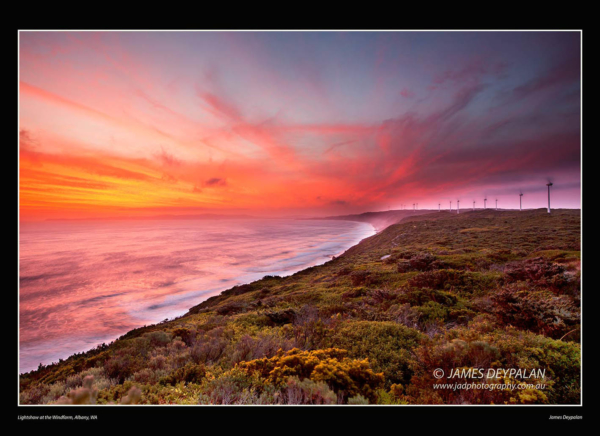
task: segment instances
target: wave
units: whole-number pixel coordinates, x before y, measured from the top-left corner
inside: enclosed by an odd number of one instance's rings
[[[133,222],[56,222],[21,225],[20,246],[20,371],[36,369],[39,363],[46,364],[115,339],[131,329],[181,315],[194,305],[235,285],[252,282],[266,275],[287,276],[311,266],[322,264],[376,232],[370,224],[347,221],[245,220],[231,221],[171,221]]]

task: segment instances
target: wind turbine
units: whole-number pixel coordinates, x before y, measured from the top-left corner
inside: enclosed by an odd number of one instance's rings
[[[473,211],[475,211],[475,203],[477,202],[473,201]]]
[[[441,212],[441,203],[439,203],[438,206],[438,211]]]
[[[484,198],[484,209],[486,209],[486,206],[487,198]]]
[[[496,210],[498,210],[498,199],[494,200],[496,201]]]
[[[522,199],[523,193],[520,193],[520,211],[522,211]]]
[[[413,213],[415,210],[415,203],[413,203]]]
[[[459,214],[459,209],[460,211],[459,204],[459,200],[457,200],[457,214]]]
[[[449,202],[450,206],[450,211],[452,211],[452,201]]]
[[[553,183],[549,182],[546,186],[548,187],[548,213],[551,213],[550,202],[550,187],[553,186]]]

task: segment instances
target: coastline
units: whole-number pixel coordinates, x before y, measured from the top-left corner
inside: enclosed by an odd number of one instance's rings
[[[47,363],[39,362],[46,367],[68,359],[76,355],[89,352],[104,344],[109,344],[128,334],[130,332],[137,329],[161,324],[166,321],[171,321],[186,315],[192,307],[197,306],[211,297],[218,296],[235,287],[247,285],[259,280],[266,276],[271,276],[288,277],[317,266],[323,265],[337,258],[359,244],[364,240],[380,233],[382,229],[378,229],[372,224],[364,221],[352,220],[343,220],[354,222],[358,224],[370,226],[371,230],[362,234],[359,239],[355,240],[342,250],[334,253],[327,254],[323,254],[316,260],[313,259],[299,267],[295,267],[284,271],[278,270],[262,271],[251,274],[244,274],[240,275],[240,280],[236,285],[213,289],[206,289],[194,292],[196,295],[188,296],[182,300],[192,300],[198,297],[198,294],[204,296],[196,300],[183,311],[179,310],[171,315],[161,320],[153,322],[149,324],[140,324],[114,335],[106,337],[100,337],[96,340],[92,342],[88,342],[82,347],[68,354],[58,354],[51,358],[51,361]],[[29,370],[21,371],[21,344],[19,339],[19,375],[27,374],[31,372],[35,372],[37,368],[33,367]],[[318,218],[309,221],[321,221]]]
[[[20,375],[20,404],[77,404],[73,386],[80,386],[84,379],[91,380],[98,391],[93,404],[111,404],[128,402],[127,392],[138,391],[140,404],[154,405],[165,404],[197,405],[212,404],[297,404],[288,397],[290,386],[284,383],[273,388],[269,373],[261,370],[264,362],[273,362],[276,368],[295,368],[307,359],[329,365],[329,357],[343,355],[343,364],[330,369],[350,380],[363,380],[364,373],[376,378],[377,391],[364,387],[368,404],[456,404],[462,393],[449,390],[432,403],[431,398],[437,391],[430,382],[432,372],[439,368],[449,372],[444,352],[455,339],[466,345],[450,349],[452,358],[461,358],[469,366],[481,360],[481,343],[501,368],[510,368],[533,353],[540,358],[528,362],[524,369],[550,368],[558,383],[549,386],[532,404],[577,404],[580,400],[580,336],[572,332],[581,331],[579,302],[580,282],[580,214],[562,209],[549,216],[545,210],[525,212],[476,211],[452,216],[446,213],[404,221],[358,243],[337,258],[289,277],[266,276],[252,283],[234,287],[191,308],[187,314],[171,320],[131,330],[115,342]],[[559,294],[562,302],[560,322],[531,326],[522,311],[504,311],[514,285],[498,290],[507,281],[518,283],[527,298]],[[479,404],[522,403],[521,390],[493,391],[494,397],[486,390],[474,393]],[[529,285],[514,273],[533,266],[549,273],[553,280],[540,279]],[[346,386],[333,383],[324,388],[334,404],[354,404],[348,396],[340,399],[336,392],[349,392]],[[497,295],[491,310],[478,306],[480,295]],[[300,381],[309,384],[320,381],[320,373],[301,377]],[[419,359],[421,355],[434,351],[432,362]],[[405,387],[402,402],[398,401],[397,385]],[[555,314],[552,307],[543,307],[544,314]],[[349,370],[357,365],[364,369],[358,374]],[[512,237],[517,228],[520,238]]]

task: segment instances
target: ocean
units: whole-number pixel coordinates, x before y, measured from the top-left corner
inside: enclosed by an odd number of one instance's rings
[[[132,329],[184,314],[191,307],[235,285],[248,283],[268,275],[289,275],[308,267],[324,263],[375,232],[370,224],[348,221],[306,220],[200,220],[76,221],[20,223],[20,288],[19,292],[20,372],[26,372],[78,352],[86,351],[104,342],[108,343]]]

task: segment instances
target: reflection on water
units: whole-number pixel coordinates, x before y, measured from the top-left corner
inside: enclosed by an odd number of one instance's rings
[[[183,314],[190,307],[237,284],[250,282],[266,275],[288,275],[307,267],[323,263],[375,232],[371,226],[364,223],[336,221],[250,220],[171,220],[167,221],[143,221],[23,223],[20,230],[20,371],[36,369],[39,363],[46,364],[112,340],[131,329]]]

